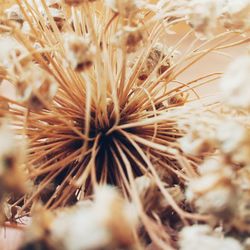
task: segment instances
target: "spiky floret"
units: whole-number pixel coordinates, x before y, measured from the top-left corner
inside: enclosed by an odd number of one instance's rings
[[[158,41],[165,42],[168,36],[166,30],[184,19],[178,18],[173,19],[165,15],[161,19],[145,6],[134,10],[132,16],[122,15],[106,7],[104,3],[98,1],[93,3],[84,2],[80,7],[70,7],[64,4],[57,6],[65,18],[62,23],[43,0],[40,7],[34,0],[32,5],[25,1],[16,0],[31,31],[27,36],[14,23],[7,21],[0,27],[6,32],[11,31],[19,43],[23,46],[23,50],[13,53],[10,58],[12,67],[2,74],[16,85],[21,95],[21,101],[8,100],[15,127],[23,136],[23,130],[29,142],[27,165],[30,177],[34,181],[35,187],[34,192],[21,199],[22,208],[21,212],[28,211],[35,200],[42,200],[47,207],[52,209],[72,204],[77,201],[91,196],[96,185],[111,184],[119,187],[124,195],[135,202],[143,223],[150,238],[162,246],[170,242],[167,232],[160,230],[161,223],[145,214],[135,182],[135,177],[146,175],[153,179],[164,198],[181,219],[204,219],[204,217],[186,212],[175,200],[166,188],[177,184],[181,186],[191,177],[196,175],[196,168],[199,158],[185,155],[181,150],[178,139],[183,135],[183,131],[177,127],[180,119],[188,119],[189,109],[184,108],[192,101],[187,99],[186,93],[195,93],[194,86],[198,80],[198,85],[218,79],[220,73],[215,73],[184,83],[178,82],[178,76],[211,51],[230,45],[229,41],[236,36],[230,32],[218,36],[194,50],[192,45],[177,62],[172,62],[172,56],[174,52],[190,34],[183,37],[172,50],[159,52]],[[53,87],[55,83],[59,86],[56,95]],[[170,88],[170,83],[178,83],[176,87]]]

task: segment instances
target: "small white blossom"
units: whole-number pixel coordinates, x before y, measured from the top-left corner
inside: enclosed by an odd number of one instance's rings
[[[230,237],[226,237],[224,238],[217,235],[209,226],[205,225],[194,225],[192,226],[184,227],[180,233],[180,250],[210,250],[214,249],[223,250],[243,250],[243,248],[240,243],[236,240]]]
[[[225,102],[229,105],[234,108],[243,108],[250,109],[250,86],[249,82],[250,76],[250,57],[248,56],[243,56],[238,58],[232,63],[231,63],[220,82],[220,86]]]
[[[245,126],[244,125],[234,121],[226,121],[217,128],[217,138],[220,144],[220,150],[229,157],[232,161],[236,163],[249,164],[250,162],[250,130]]]
[[[212,214],[219,217],[220,219],[224,218],[226,220],[235,212],[235,208],[237,205],[237,193],[236,188],[232,180],[234,176],[232,171],[229,167],[221,165],[220,167],[218,166],[219,162],[208,160],[203,164],[199,168],[202,174],[200,177],[191,180],[188,186],[186,193],[187,199],[195,204],[199,212]],[[215,163],[216,166],[214,167],[208,166]]]
[[[134,229],[136,230],[138,222],[138,217],[135,207],[129,202],[124,200],[115,188],[108,186],[97,187],[95,192],[94,201],[92,202],[88,200],[80,202],[72,207],[57,211],[54,215],[47,211],[43,211],[34,215],[34,223],[29,229],[26,235],[26,240],[22,249],[29,249],[28,246],[33,246],[34,248],[37,244],[48,247],[48,249],[73,250],[106,249],[131,248],[132,250],[135,243]]]
[[[67,60],[70,64],[73,69],[77,71],[82,71],[90,67],[93,63],[95,52],[95,48],[92,46],[91,41],[88,37],[82,37],[71,34],[65,34],[64,38],[64,45],[66,54],[66,58]]]
[[[123,16],[127,17],[137,10],[138,10],[138,0],[105,0],[105,4],[115,12],[116,12],[122,15]]]
[[[220,21],[223,23],[226,28],[236,30],[246,30],[250,28],[250,14],[249,16],[250,10],[250,1],[248,0],[236,0],[238,1],[232,0],[224,0],[224,4],[222,12],[222,16]]]
[[[24,18],[20,8],[19,5],[15,4],[16,5],[13,5],[9,8],[5,10],[5,14],[7,18],[7,19],[15,21],[22,23],[24,20]]]
[[[188,21],[190,24],[194,29],[196,31],[200,38],[205,38],[212,35],[217,27],[217,25],[218,17],[221,11],[222,5],[222,1],[224,0],[192,0],[187,3],[189,11],[188,17]]]

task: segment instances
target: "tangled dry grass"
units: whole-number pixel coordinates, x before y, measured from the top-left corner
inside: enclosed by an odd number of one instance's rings
[[[0,162],[2,221],[20,222],[23,216],[32,216],[32,224],[28,230],[21,249],[67,249],[71,250],[106,249],[180,249],[185,250],[208,249],[247,249],[249,228],[249,130],[249,56],[239,59],[220,80],[223,93],[220,99],[204,100],[195,92],[197,87],[221,78],[221,72],[210,72],[191,81],[181,82],[178,77],[210,53],[221,53],[226,48],[249,43],[249,1],[242,1],[236,6],[230,1],[173,1],[70,1],[44,0],[38,1],[16,0],[16,5],[9,8],[1,19],[0,29],[4,37],[5,55],[1,62],[0,75],[2,80],[10,82],[16,88],[16,98],[0,96],[1,133]],[[186,22],[193,28],[171,47],[168,43],[168,37],[174,36],[173,27],[182,22]],[[179,53],[178,49],[194,33],[198,36],[183,53]],[[192,245],[186,243],[191,236]]]

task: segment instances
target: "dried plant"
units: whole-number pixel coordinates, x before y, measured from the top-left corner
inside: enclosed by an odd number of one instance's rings
[[[218,52],[222,49],[250,42],[246,36],[249,26],[247,12],[249,5],[244,5],[236,11],[229,12],[231,2],[224,1],[218,10],[214,10],[217,1],[155,1],[125,1],[119,0],[107,1],[38,1],[16,0],[17,5],[6,11],[6,15],[1,20],[1,32],[12,37],[19,45],[11,48],[0,69],[0,78],[7,80],[15,86],[17,97],[12,99],[0,95],[0,100],[6,104],[0,110],[3,121],[11,119],[10,129],[21,139],[27,140],[27,158],[25,164],[29,179],[33,183],[32,190],[24,195],[15,194],[8,200],[12,207],[21,206],[16,218],[28,215],[34,210],[39,202],[43,204],[42,219],[34,214],[33,233],[22,248],[39,247],[50,249],[141,249],[150,244],[162,249],[175,249],[179,230],[185,225],[196,221],[217,224],[221,214],[227,211],[229,216],[234,208],[232,203],[236,184],[224,169],[224,165],[237,166],[239,157],[235,147],[249,144],[246,135],[228,148],[227,136],[215,136],[219,125],[228,115],[214,114],[218,105],[217,101],[210,103],[203,101],[196,92],[195,87],[217,80],[221,76],[220,72],[209,73],[184,83],[178,80],[182,74],[210,52]],[[192,34],[190,30],[172,48],[167,44],[174,26],[186,20],[197,34],[210,35],[209,39],[197,45],[198,38],[180,55],[177,51]],[[223,156],[222,167],[203,174],[198,167],[207,155],[216,154],[218,149]],[[72,211],[77,210],[78,202],[89,200],[95,199],[90,207],[79,208],[75,215],[66,209],[67,222],[47,210],[73,205]],[[237,214],[230,226],[244,231],[246,227],[244,218],[238,219]],[[194,113],[204,113],[204,118],[199,127],[190,116]],[[229,30],[216,34],[217,20]],[[204,209],[204,202],[213,202],[214,197],[222,200],[220,204],[210,204]],[[130,202],[134,206],[130,217],[124,209]],[[90,239],[73,243],[77,234]],[[77,223],[76,231],[68,231],[67,225]],[[122,196],[115,191],[105,185],[116,186]],[[206,178],[212,179],[204,189],[203,183]],[[249,91],[242,93],[247,104]],[[247,78],[245,74],[239,81],[244,85]],[[236,93],[228,89],[228,99]],[[213,246],[224,246],[221,240]],[[186,200],[184,194],[187,183],[188,187]],[[63,238],[69,232],[69,242]],[[235,24],[240,15],[242,23]],[[79,229],[85,222],[87,228]],[[211,12],[202,13],[203,8]],[[244,160],[239,164],[250,164]],[[247,74],[247,67],[241,71]],[[91,238],[95,233],[97,240]],[[212,7],[206,9],[206,3]],[[250,152],[247,145],[245,152]]]

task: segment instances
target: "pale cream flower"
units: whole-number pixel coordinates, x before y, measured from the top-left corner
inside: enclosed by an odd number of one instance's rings
[[[249,192],[250,190],[250,166],[247,166],[242,168],[238,171],[237,172],[237,177],[236,181],[238,186],[239,186],[242,191],[244,191]]]
[[[194,119],[194,122],[190,122],[191,126],[187,131],[187,134],[179,140],[180,146],[183,151],[188,154],[195,155],[200,155],[209,153],[213,152],[216,146],[216,140],[214,130],[208,126],[207,122],[198,119]]]
[[[4,12],[7,18],[7,19],[19,22],[19,23],[23,23],[24,19],[23,15],[19,6],[20,5],[14,4],[16,5],[13,5],[9,8],[4,11],[6,12]]]
[[[22,31],[23,33],[28,35],[29,33],[30,35],[31,29],[31,28],[28,22],[26,21],[24,21],[22,27]]]
[[[61,6],[61,0],[46,0],[47,6],[53,8],[57,8],[58,10]]]
[[[138,10],[138,0],[105,0],[105,4],[115,12],[116,12],[125,17],[131,16],[134,12]]]
[[[243,56],[238,58],[233,62],[232,62],[225,73],[220,82],[220,86],[225,102],[229,105],[234,108],[243,108],[250,109],[250,86],[249,82],[250,76],[250,56]]]
[[[250,191],[241,193],[241,196],[239,202],[238,201],[237,213],[233,221],[232,222],[233,226],[239,230],[241,232],[250,232],[250,196],[249,192]]]
[[[220,149],[231,161],[235,163],[250,164],[250,131],[247,127],[240,123],[235,121],[229,120],[228,122],[227,120],[221,124],[217,129],[217,139],[220,145]]]
[[[17,79],[17,94],[19,101],[27,104],[29,108],[35,110],[39,110],[45,107],[55,97],[57,90],[57,84],[55,80],[51,75],[41,68],[35,65],[31,64],[28,69],[25,73],[21,74],[19,79]]]
[[[136,50],[144,39],[144,34],[141,26],[134,27],[128,26],[124,26],[116,33],[112,39],[112,43],[118,47],[122,48],[124,47],[128,53],[135,52]]]
[[[244,242],[244,250],[250,250],[250,237],[248,237]]]
[[[188,19],[188,23],[192,26],[200,38],[206,38],[212,36],[215,30],[216,30],[218,17],[220,15],[222,6],[222,1],[224,0],[192,0],[187,2],[187,8],[189,11],[188,16],[187,14]]]
[[[228,29],[237,30],[245,30],[249,29],[250,25],[250,19],[249,14],[250,8],[250,4],[249,0],[241,0],[237,1],[233,0],[192,0],[190,1],[186,1],[188,12],[187,17],[190,24],[198,34],[200,38],[208,38],[214,35],[219,26],[220,27],[223,26]]]
[[[64,38],[64,45],[66,52],[66,58],[72,68],[77,71],[82,71],[90,67],[93,63],[95,52],[95,48],[92,46],[91,41],[89,37],[82,37],[71,34],[65,34]]]
[[[70,250],[94,249],[107,248],[114,249],[119,246],[130,246],[134,244],[134,239],[133,232],[136,228],[138,223],[137,214],[134,207],[129,203],[123,200],[117,190],[107,186],[103,186],[96,190],[94,202],[88,205],[85,204],[78,206],[78,209],[74,209],[73,213],[67,213],[57,218],[52,225],[52,229],[54,237],[63,243],[65,249]],[[68,225],[75,225],[72,227],[68,227]]]
[[[180,240],[179,244],[180,246],[180,250],[209,250],[213,249],[224,250],[243,250],[243,248],[241,244],[235,239],[230,237],[221,237],[214,232],[213,229],[206,225],[192,225],[194,226],[190,226],[184,227],[180,233]]]
[[[238,1],[232,0],[224,0],[224,3],[222,11],[222,16],[220,20],[225,27],[229,29],[238,30],[246,30],[250,28],[250,14],[249,16],[250,10],[250,1],[248,0],[236,0]]]
[[[195,204],[199,212],[211,214],[217,216],[221,219],[228,220],[232,215],[235,211],[237,204],[237,192],[236,187],[232,180],[234,176],[233,172],[230,167],[223,166],[221,162],[221,168],[218,164],[211,160],[208,160],[208,162],[205,161],[200,167],[203,174],[199,177],[191,180],[188,186],[186,193],[187,199]],[[214,168],[208,165],[216,163]]]
[[[10,68],[13,64],[13,60],[10,58],[10,54],[13,54],[13,52],[18,51],[26,51],[23,46],[20,45],[13,37],[9,36],[5,35],[7,36],[2,35],[4,36],[0,36],[0,47],[2,48],[0,51],[0,61],[2,65],[6,68]]]
[[[134,234],[138,223],[138,217],[135,207],[130,203],[124,200],[115,188],[107,186],[102,186],[97,188],[95,194],[93,203],[88,200],[80,202],[72,207],[60,210],[53,214],[45,210],[38,213],[34,214],[34,222],[27,232],[23,249],[28,249],[28,246],[45,246],[49,249],[72,250],[80,250],[115,249],[124,248],[133,249],[135,242],[135,238]]]
[[[58,8],[50,7],[49,9],[50,13],[56,24],[59,30],[63,30],[62,29],[64,25],[66,20],[64,12],[60,9]],[[52,28],[50,24],[50,22],[48,18],[47,19],[47,23],[50,28]]]

